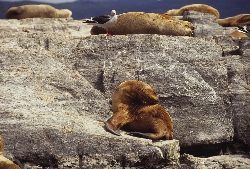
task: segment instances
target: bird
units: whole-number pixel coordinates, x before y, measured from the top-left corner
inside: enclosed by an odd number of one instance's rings
[[[86,20],[84,23],[89,23],[87,24],[93,25],[104,28],[106,32],[107,36],[112,36],[112,35],[108,33],[108,28],[116,24],[117,20],[118,16],[117,18],[116,11],[114,10],[112,10],[110,14],[111,15],[103,15],[92,17],[91,18]]]
[[[238,31],[244,33],[249,37],[250,37],[250,26],[249,25],[246,25],[242,26],[238,26]]]

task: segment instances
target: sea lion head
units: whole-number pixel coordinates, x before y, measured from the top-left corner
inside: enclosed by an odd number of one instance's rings
[[[153,105],[158,103],[159,102],[158,97],[155,91],[150,85],[146,84],[144,84],[146,85],[142,88],[138,90],[139,96],[138,94],[140,101],[141,99],[141,102],[144,106],[144,104],[147,105]]]

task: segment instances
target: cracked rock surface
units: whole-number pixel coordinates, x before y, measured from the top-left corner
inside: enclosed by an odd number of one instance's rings
[[[233,39],[220,33],[219,28],[216,35],[207,38],[154,35],[118,35],[107,37],[103,35],[95,36],[89,36],[91,27],[84,25],[79,21],[68,19],[38,19],[10,20],[0,20],[0,93],[0,133],[6,140],[5,152],[7,157],[22,163],[24,167],[70,168],[141,167],[169,168],[171,165],[178,166],[180,147],[190,147],[198,145],[209,145],[233,142],[235,138],[243,142],[246,147],[250,145],[249,122],[250,98],[249,87],[250,43],[248,39]],[[105,131],[103,127],[103,122],[112,115],[110,100],[114,89],[122,82],[129,79],[135,79],[145,81],[154,87],[160,99],[160,104],[166,108],[173,120],[175,140],[152,142],[151,140],[129,136],[125,132],[119,137]],[[223,160],[212,157],[220,162],[211,164],[220,166],[238,166],[228,162],[229,156],[220,156]],[[237,156],[243,160],[242,164],[249,163],[246,156]],[[194,165],[182,160],[189,166]],[[236,49],[242,52],[230,52]],[[210,163],[208,158],[204,163]]]

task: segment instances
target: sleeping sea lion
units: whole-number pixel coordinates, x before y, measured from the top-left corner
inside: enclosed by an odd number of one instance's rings
[[[185,11],[195,11],[199,12],[212,14],[215,15],[216,19],[219,19],[220,15],[217,9],[214,8],[208,5],[202,4],[192,4],[184,6],[179,9],[173,9],[166,12],[165,14],[172,16],[181,16],[183,15]]]
[[[127,13],[119,14],[116,24],[110,27],[109,28],[109,32],[114,35],[140,34],[158,34],[163,35],[184,36],[192,36],[194,28],[193,24],[190,22],[177,19],[161,14],[156,13],[134,12],[129,12]],[[105,31],[101,28],[94,26],[91,30],[91,35],[96,35],[101,33],[105,33]]]
[[[224,27],[235,27],[247,25],[250,25],[250,14],[240,14],[235,16],[229,17],[222,19],[217,20],[218,24]]]
[[[72,13],[70,10],[66,9],[62,9],[60,10],[53,7],[49,5],[43,4],[39,4],[41,5],[26,5],[15,7],[11,7],[6,13],[5,18],[8,19],[16,19],[35,18],[67,18],[71,17]]]
[[[120,84],[116,89],[112,97],[112,110],[114,114],[112,117],[105,122],[105,126],[108,131],[116,135],[120,135],[119,130],[120,128],[131,133],[129,134],[135,135],[154,140],[161,139],[173,139],[173,127],[171,119],[168,113],[162,106],[158,104],[158,97],[155,92],[153,88],[148,84],[140,81],[133,80],[129,80]]]

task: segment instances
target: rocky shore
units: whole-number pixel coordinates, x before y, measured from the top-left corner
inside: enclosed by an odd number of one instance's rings
[[[188,12],[181,19],[189,21],[194,25],[194,37],[150,34],[139,34],[117,35],[109,37],[105,35],[90,35],[91,26],[85,25],[80,21],[69,19],[47,19],[37,18],[17,20],[0,20],[0,82],[1,86],[0,107],[0,134],[5,140],[5,156],[17,163],[23,168],[161,168],[249,168],[250,164],[250,71],[250,38],[234,38],[227,36],[237,28],[224,28],[218,25],[214,16],[195,12]],[[104,131],[104,123],[112,114],[110,102],[113,91],[122,82],[129,79],[134,79],[146,82],[153,86],[160,98],[160,104],[166,108],[172,118],[174,127],[174,140],[152,142],[151,140],[130,136],[123,132],[120,137]]]

